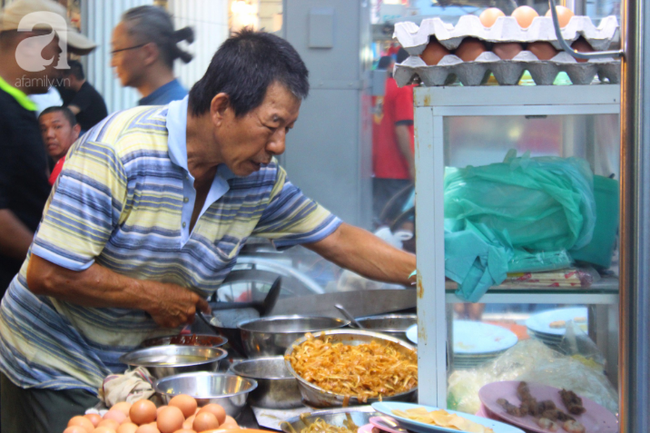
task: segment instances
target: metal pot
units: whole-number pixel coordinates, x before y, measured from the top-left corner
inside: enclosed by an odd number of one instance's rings
[[[296,315],[290,316],[273,316],[240,322],[238,326],[241,332],[241,338],[245,354],[249,357],[263,357],[283,355],[288,347],[298,339],[304,337],[305,333],[346,327],[350,322],[342,319],[329,317],[315,317]]]
[[[222,359],[226,358],[227,352],[220,348],[196,346],[167,345],[138,349],[120,356],[120,362],[124,363],[131,366],[136,366],[146,367],[154,378],[159,379],[176,374],[183,373],[201,371],[216,371]]]
[[[357,321],[362,327],[364,329],[389,335],[400,339],[404,341],[409,342],[408,338],[406,336],[406,330],[411,326],[417,323],[417,314],[390,314],[388,315],[382,315],[365,317],[356,319]]]

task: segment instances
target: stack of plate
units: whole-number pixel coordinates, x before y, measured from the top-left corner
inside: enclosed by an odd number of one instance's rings
[[[485,323],[473,321],[454,320],[453,325],[454,353],[453,362],[454,369],[466,369],[473,368],[490,361],[494,359],[509,348],[515,345],[518,341],[516,334],[502,327]]]
[[[571,308],[566,308],[550,310],[533,315],[526,320],[529,335],[540,340],[551,347],[556,348],[560,345],[566,332],[566,326],[569,321],[573,321],[582,331],[587,331],[588,310],[587,307],[575,307]]]
[[[472,321],[455,320],[453,323],[453,336],[454,344],[453,369],[465,369],[474,368],[494,359],[509,348],[515,345],[518,341],[516,334],[502,327],[485,323]],[[407,330],[407,338],[417,344],[417,325],[414,325]]]

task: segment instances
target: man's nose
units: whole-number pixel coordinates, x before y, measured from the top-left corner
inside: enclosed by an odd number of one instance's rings
[[[273,135],[271,139],[267,145],[266,150],[273,155],[279,155],[285,152],[286,130],[280,127]]]

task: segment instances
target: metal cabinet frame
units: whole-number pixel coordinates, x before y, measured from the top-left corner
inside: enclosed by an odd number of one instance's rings
[[[447,390],[446,343],[447,339],[446,303],[459,300],[451,293],[445,293],[443,188],[444,170],[444,118],[462,116],[495,116],[616,114],[620,113],[620,86],[611,84],[584,86],[541,86],[421,87],[414,89],[415,117],[416,201],[416,230],[418,282],[418,349],[419,383],[419,396],[419,403],[446,408]],[[601,290],[586,291],[582,293],[553,293],[553,303],[574,303],[597,304],[617,317],[618,288],[616,283]],[[549,291],[531,290],[525,293],[488,292],[480,301],[495,303],[533,303],[548,302]]]

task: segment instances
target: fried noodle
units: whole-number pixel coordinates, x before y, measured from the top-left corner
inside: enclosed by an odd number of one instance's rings
[[[379,398],[393,395],[408,391],[417,385],[417,356],[415,352],[405,353],[398,351],[395,343],[389,342],[384,344],[376,341],[355,346],[332,342],[330,336],[322,340],[307,334],[308,339],[299,346],[295,346],[291,354],[287,357],[296,373],[309,382],[325,390],[348,397],[355,397],[365,403],[368,398]]]

